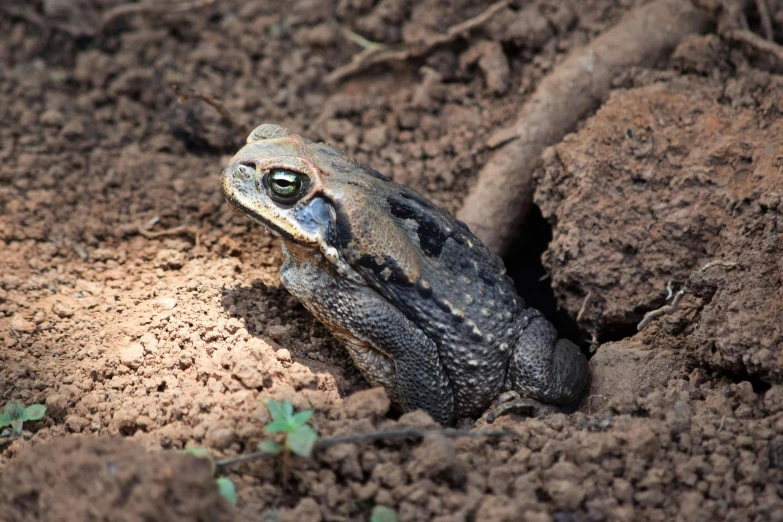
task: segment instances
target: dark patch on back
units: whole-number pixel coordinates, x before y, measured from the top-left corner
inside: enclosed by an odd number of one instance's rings
[[[498,279],[483,268],[478,271],[478,275],[480,279],[490,286],[494,286],[498,283]]]
[[[454,222],[464,230],[464,231],[469,232],[470,232],[470,230],[468,226],[465,223],[458,219],[454,218]]]
[[[346,248],[353,239],[353,235],[348,217],[339,206],[335,205],[336,221],[336,244],[342,248]]]
[[[395,218],[402,219],[409,219],[413,220],[418,224],[417,233],[422,251],[429,257],[438,257],[441,253],[445,242],[448,238],[437,221],[420,209],[405,202],[389,197],[387,200],[392,214]]]
[[[369,175],[375,178],[385,182],[391,182],[392,180],[370,167],[366,165],[363,165],[365,172]]]
[[[380,280],[386,280],[381,273],[388,267],[391,273],[388,279],[389,282],[407,286],[411,286],[413,282],[409,280],[405,273],[399,266],[391,256],[384,255],[382,264],[378,264],[376,257],[364,253],[357,261],[358,265],[372,270]]]
[[[425,208],[432,209],[438,208],[432,202],[417,194],[412,192],[400,192],[400,196],[401,196],[405,199],[413,201],[417,203],[421,206]]]
[[[320,154],[332,157],[339,158],[346,158],[346,155],[342,152],[328,145],[323,143],[319,143],[317,151]]]

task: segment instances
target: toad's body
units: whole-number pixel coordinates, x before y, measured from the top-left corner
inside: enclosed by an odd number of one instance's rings
[[[231,207],[267,227],[283,239],[285,259],[280,280],[347,348],[352,358],[371,384],[383,386],[394,402],[405,411],[421,408],[445,425],[460,417],[480,415],[501,392],[512,390],[527,398],[558,406],[577,400],[587,383],[587,361],[575,345],[559,338],[553,326],[518,296],[501,260],[484,246],[465,225],[412,190],[398,184],[325,144],[310,142],[271,124],[258,127],[222,174],[223,190]]]

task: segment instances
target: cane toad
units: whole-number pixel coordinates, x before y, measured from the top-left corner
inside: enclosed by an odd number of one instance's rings
[[[280,274],[282,284],[345,345],[352,359],[372,385],[383,386],[393,402],[404,411],[423,409],[444,425],[462,417],[481,415],[501,394],[518,406],[533,404],[565,405],[578,399],[588,382],[588,362],[575,344],[559,338],[555,328],[518,296],[500,258],[493,254],[459,221],[417,193],[327,145],[306,140],[275,125],[264,124],[255,129],[222,173],[222,188],[230,206],[282,238],[284,259]]]

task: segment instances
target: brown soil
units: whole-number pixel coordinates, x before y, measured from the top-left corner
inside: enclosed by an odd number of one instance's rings
[[[334,144],[455,212],[488,153],[486,142],[496,128],[509,124],[535,85],[570,49],[583,44],[642,1],[539,1],[509,10],[481,29],[422,60],[375,68],[327,90],[322,79],[359,50],[329,23],[333,17],[370,39],[389,43],[434,34],[483,11],[491,2],[325,1],[264,2],[224,0],[178,12],[140,12],[99,22],[116,1],[43,1],[0,5],[0,261],[0,400],[47,403],[46,419],[25,426],[25,437],[0,439],[0,520],[367,520],[373,505],[393,506],[401,520],[476,521],[687,520],[783,520],[783,305],[780,233],[783,229],[783,81],[764,57],[709,36],[691,38],[655,70],[628,70],[598,113],[544,156],[535,202],[551,226],[552,242],[542,259],[551,277],[547,290],[582,337],[602,342],[592,359],[593,389],[580,412],[534,419],[507,417],[495,422],[518,432],[509,440],[447,439],[337,446],[308,460],[296,459],[287,485],[270,462],[242,466],[231,474],[240,495],[236,510],[219,499],[205,463],[169,450],[200,445],[221,456],[251,451],[264,436],[265,398],[289,398],[297,408],[314,408],[313,425],[325,436],[396,426],[432,425],[421,412],[394,418],[383,395],[368,388],[341,348],[278,283],[279,242],[225,206],[216,178],[227,158],[245,140],[242,128],[269,121]],[[664,305],[667,283],[689,290],[678,309],[635,335],[635,326],[646,312]],[[220,99],[233,116],[233,124],[200,100],[177,101],[171,83]],[[522,294],[538,304],[526,274],[537,268],[507,259]],[[769,1],[775,25],[783,23],[783,4]]]

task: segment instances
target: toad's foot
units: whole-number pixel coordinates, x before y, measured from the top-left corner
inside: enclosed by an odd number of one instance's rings
[[[518,392],[512,390],[502,393],[497,400],[497,406],[491,409],[486,419],[487,423],[492,423],[499,417],[504,415],[515,414],[523,415],[533,417],[545,414],[558,413],[563,410],[556,406],[546,404],[531,398],[522,398]]]

